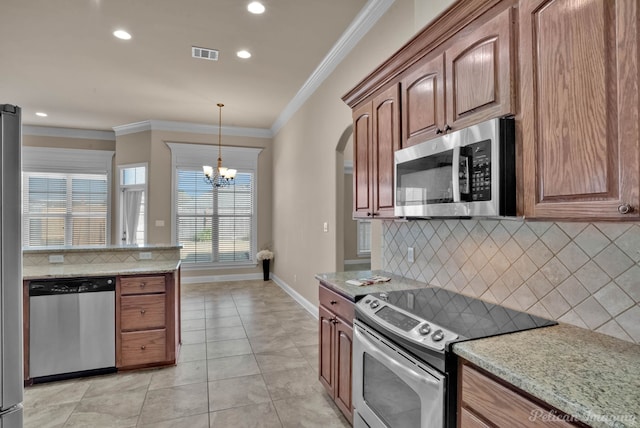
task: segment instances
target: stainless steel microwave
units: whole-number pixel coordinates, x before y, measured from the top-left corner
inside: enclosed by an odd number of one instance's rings
[[[475,217],[512,216],[516,215],[515,140],[514,120],[510,118],[499,118],[486,121],[395,152],[395,216],[408,218],[443,217]]]

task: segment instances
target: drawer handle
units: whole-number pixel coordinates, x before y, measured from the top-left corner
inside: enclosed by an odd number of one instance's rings
[[[331,300],[330,303],[332,305],[334,305],[338,303],[337,301],[333,300]]]
[[[146,283],[145,282],[141,282],[143,283],[140,283],[140,288],[144,288],[146,287]]]
[[[143,316],[146,312],[146,310],[142,309],[141,308],[140,312]]]
[[[146,345],[142,345],[140,348],[142,349],[140,350],[145,350],[146,349]]]

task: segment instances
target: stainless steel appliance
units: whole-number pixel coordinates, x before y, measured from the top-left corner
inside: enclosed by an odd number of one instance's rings
[[[0,428],[13,428],[22,427],[23,413],[22,405],[23,395],[23,357],[22,308],[21,195],[21,111],[19,107],[0,103],[0,276]]]
[[[452,343],[557,324],[552,321],[489,303],[436,287],[367,295],[356,304],[356,318],[354,322],[353,361],[354,428],[454,428],[456,424],[457,360],[451,349]]]
[[[395,216],[420,218],[429,217],[514,216],[516,212],[514,119],[502,118],[487,121],[395,152]]]
[[[31,281],[29,285],[30,311],[30,344],[29,373],[34,383],[115,371],[115,277],[99,277],[97,278],[84,278],[58,279]]]

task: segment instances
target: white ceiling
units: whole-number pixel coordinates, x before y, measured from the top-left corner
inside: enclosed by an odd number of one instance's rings
[[[366,4],[366,0],[263,0],[267,10],[263,15],[252,15],[246,11],[247,0],[3,0],[0,15],[0,102],[20,105],[23,109],[23,123],[27,125],[102,130],[109,130],[113,127],[148,120],[178,121],[214,125],[218,122],[217,102],[224,102],[223,125],[233,127],[271,128],[286,107]],[[219,62],[194,59],[191,55],[191,45],[220,50]],[[117,40],[111,33],[120,28],[128,30],[134,37],[128,41]],[[237,58],[234,52],[247,48],[253,55],[248,61]],[[39,118],[35,114],[38,110],[48,113],[49,117]]]

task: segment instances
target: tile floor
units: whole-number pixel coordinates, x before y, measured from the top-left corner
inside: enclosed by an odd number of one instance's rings
[[[238,281],[219,283],[182,285],[182,347],[177,366],[172,367],[37,385],[25,390],[25,428],[82,427],[169,427],[174,428],[241,427],[349,427],[348,422],[329,399],[317,378],[318,338],[317,321],[272,281]]]

